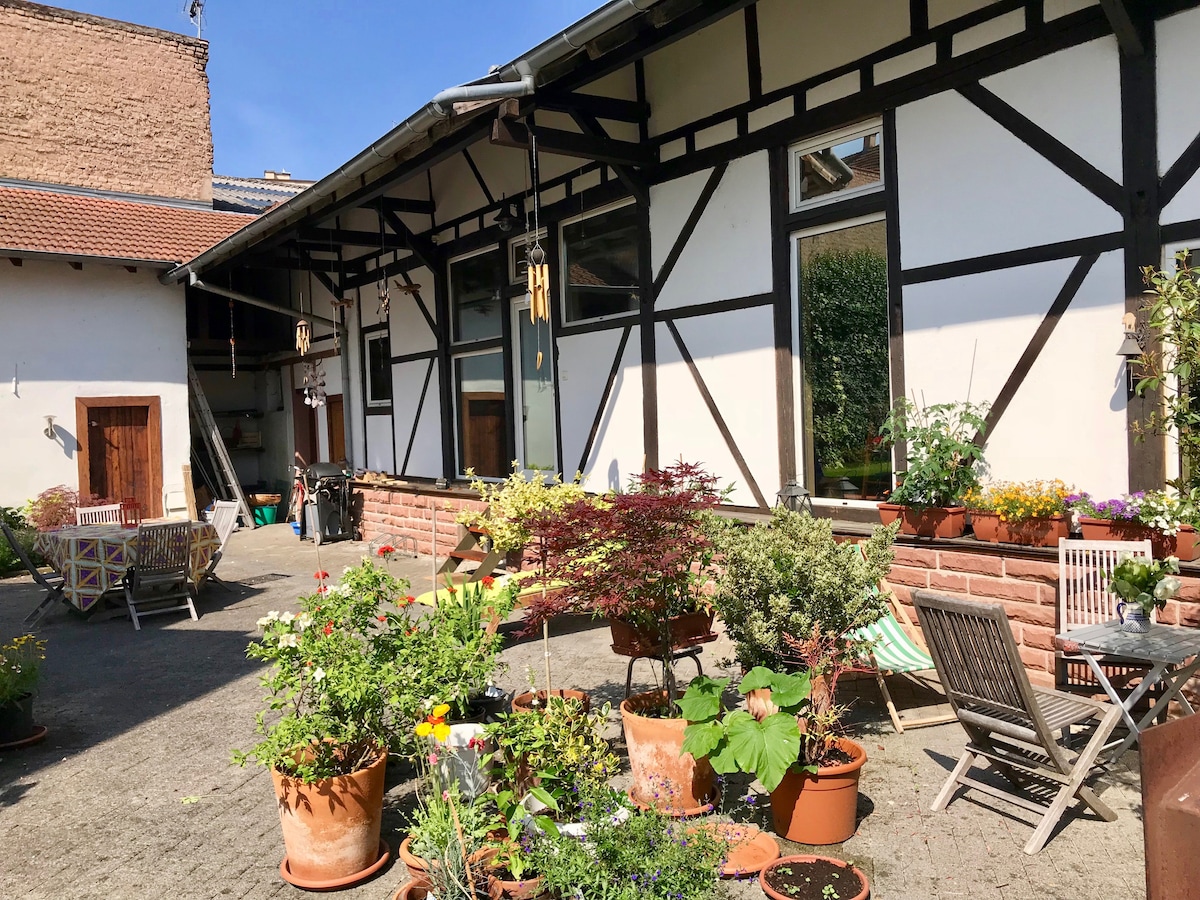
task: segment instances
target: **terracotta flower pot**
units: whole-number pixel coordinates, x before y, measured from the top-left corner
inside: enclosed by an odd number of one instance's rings
[[[686,721],[682,718],[657,718],[641,715],[640,711],[659,707],[667,701],[665,692],[654,691],[633,696],[622,702],[620,707],[633,781],[631,792],[633,799],[666,812],[686,813],[699,812],[710,802],[714,787],[715,774],[707,759],[697,760],[682,751]]]
[[[372,765],[358,771],[307,785],[274,769],[272,774],[287,857],[285,863],[294,883],[353,884],[367,877],[382,858],[380,832],[387,752],[383,748]]]
[[[808,845],[824,845],[844,842],[855,833],[859,777],[867,758],[865,750],[857,743],[846,738],[838,738],[835,744],[852,759],[850,763],[820,768],[816,775],[789,770],[780,784],[771,794],[772,815],[776,832],[790,840]]]
[[[961,537],[965,531],[966,511],[965,507],[911,507],[881,502],[878,507],[882,524],[888,525],[900,518],[901,522],[900,533],[925,537],[950,538]]]
[[[828,857],[809,855],[794,855],[780,858],[763,869],[759,876],[759,883],[764,893],[772,900],[797,900],[793,895],[777,891],[768,884],[768,879],[773,871],[783,868],[791,868],[794,872],[814,863],[822,863],[831,864],[837,868],[845,870],[845,874],[839,880],[846,879],[851,873],[861,881],[861,890],[852,896],[847,893],[850,888],[840,884],[834,886],[841,900],[867,900],[870,894],[870,884],[864,872],[848,863]],[[823,897],[824,882],[818,881],[812,884],[813,897]]]
[[[13,744],[24,741],[31,737],[35,731],[35,726],[33,714],[33,693],[27,693],[9,702],[0,704],[0,745]]]
[[[392,897],[392,900],[428,900],[430,885],[423,879],[417,877],[401,886]]]
[[[531,900],[544,896],[543,879],[539,876],[518,881],[512,881],[504,880],[493,874],[489,874],[488,883],[488,892],[492,900],[500,900],[505,897],[511,900]]]
[[[779,858],[780,850],[778,843],[772,836],[753,825],[731,822],[706,822],[697,828],[708,832],[715,838],[726,843],[728,848],[720,875],[725,878],[739,878],[755,874],[771,862]]]
[[[1028,546],[1047,547],[1056,547],[1060,538],[1068,538],[1070,523],[1067,515],[1061,514],[1048,517],[1034,517],[1019,521],[1002,521],[998,513],[987,511],[971,511],[972,525],[976,539],[993,543],[1009,543]]]
[[[427,860],[414,854],[412,850],[412,836],[410,835],[401,842],[398,851],[399,858],[405,865],[411,877],[415,880],[423,880],[427,874],[429,865]]]
[[[513,713],[534,711],[536,709],[544,709],[547,697],[546,691],[542,690],[536,692],[538,703],[534,705],[535,694],[531,692],[523,693],[514,697],[511,704],[511,708]],[[582,713],[587,714],[591,708],[590,696],[585,692],[569,689],[555,689],[551,693],[555,698],[577,700],[582,704]]]
[[[621,619],[611,619],[612,651],[619,655],[640,657],[649,656],[653,657],[662,654],[662,638],[659,630],[642,630]],[[715,613],[710,611],[691,613],[674,617],[669,620],[671,647],[677,650],[716,640],[716,635],[712,629]]]
[[[1177,535],[1168,535],[1139,523],[1126,520],[1097,519],[1081,516],[1079,520],[1083,538],[1087,540],[1115,540],[1138,541],[1147,539],[1151,541],[1155,558],[1175,556],[1181,561],[1193,561],[1197,554],[1197,533],[1192,525],[1181,525]]]

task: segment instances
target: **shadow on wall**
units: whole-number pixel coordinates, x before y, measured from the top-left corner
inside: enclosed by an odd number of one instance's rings
[[[58,424],[54,424],[52,427],[54,434],[52,440],[59,444],[66,459],[72,459],[75,453],[81,451],[81,444],[73,434]]]

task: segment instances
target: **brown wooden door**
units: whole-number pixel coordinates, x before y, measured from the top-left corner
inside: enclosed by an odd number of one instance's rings
[[[318,461],[317,455],[318,443],[317,438],[318,430],[315,410],[304,403],[304,397],[303,390],[295,390],[293,402],[294,438],[295,452],[299,454],[307,466]]]
[[[346,458],[343,395],[328,395],[326,401],[328,434],[329,462],[340,463]]]
[[[497,392],[466,392],[461,395],[462,403],[462,420],[463,462],[464,468],[472,468],[477,475],[485,477],[503,477],[509,470],[506,447],[506,418],[504,394]]]
[[[161,515],[162,487],[161,410],[159,398],[149,398],[77,398],[77,430],[82,439],[79,463],[81,494],[93,494],[116,501],[135,497],[149,516]]]

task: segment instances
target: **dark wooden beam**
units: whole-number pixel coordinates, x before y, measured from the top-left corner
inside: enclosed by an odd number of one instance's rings
[[[1200,168],[1200,135],[1197,135],[1179,157],[1162,177],[1160,182],[1159,195],[1161,205],[1165,207],[1191,179]]]
[[[383,251],[407,249],[398,235],[385,232],[382,234],[366,230],[336,229],[311,227],[300,229],[295,242],[300,245],[305,245],[314,250],[327,250],[332,247],[345,245],[377,248]]]
[[[537,97],[537,108],[564,113],[582,112],[600,119],[633,123],[640,123],[650,118],[651,111],[649,103],[578,93],[563,93]]]
[[[300,247],[296,248],[306,269],[312,271],[318,280],[334,298],[341,299],[341,292],[326,272],[315,268],[316,262],[308,251]],[[329,261],[332,268],[327,271],[335,271],[341,276],[343,264],[340,259],[336,261]]]
[[[1145,45],[1142,37],[1130,14],[1129,10],[1124,0],[1100,0],[1102,8],[1111,25],[1123,53],[1129,57],[1142,56],[1145,52]]]
[[[495,199],[481,172],[470,153],[468,148],[464,148],[462,154],[468,165],[488,204],[495,204]]]
[[[617,178],[635,198],[640,203],[649,204],[649,188],[641,177],[634,171],[624,166],[615,164],[610,166]],[[588,113],[578,110],[571,110],[571,116],[586,136],[609,141],[609,136],[597,118]]]
[[[792,249],[789,231],[785,224],[790,205],[788,151],[784,145],[769,149],[768,164],[771,231],[774,361],[779,472],[780,487],[798,476],[796,441],[792,334],[793,330],[792,271]]]
[[[23,259],[19,257],[9,257],[10,263],[14,266],[19,267],[23,266]]]
[[[419,426],[425,400],[433,371],[437,360],[430,357],[419,396],[412,427],[406,447],[405,454],[399,473],[402,477],[406,474],[412,451]]]
[[[721,163],[713,169],[689,215],[663,263],[653,284],[652,304],[656,301],[699,222],[707,206],[718,187],[728,167],[728,163]]]
[[[322,273],[334,273],[338,271],[339,265],[338,260],[318,259],[309,256],[307,262],[296,256],[282,256],[272,254],[268,255],[250,255],[241,259],[240,264],[249,268],[283,269],[297,271],[310,271]],[[296,250],[303,252],[303,248],[296,247]]]
[[[69,265],[76,270],[82,270],[83,266],[82,262],[74,261],[69,261]]]
[[[537,127],[533,133],[536,137],[538,150],[542,152],[597,161],[605,164],[642,168],[652,165],[656,160],[656,154],[640,144],[609,139],[601,140],[584,135],[560,130]],[[497,118],[492,125],[491,143],[528,151],[531,145],[531,130],[526,126],[518,122]]]
[[[762,96],[762,78],[760,44],[756,5],[750,5],[743,10],[746,51],[746,57],[749,88],[749,97],[752,102],[760,100]]]
[[[415,256],[432,271],[437,272],[443,265],[444,261],[442,255],[430,239],[416,234],[394,213],[385,208],[382,213],[384,219],[397,235],[399,235]]]
[[[914,35],[926,33],[929,29],[928,0],[909,0],[910,14],[910,32]]]
[[[431,200],[425,200],[405,198],[397,198],[382,196],[375,202],[364,204],[362,208],[375,209],[378,203],[382,203],[383,208],[394,213],[410,213],[426,215],[432,215],[435,209],[435,203]]]
[[[581,455],[577,471],[585,473],[587,462],[591,454],[618,375],[632,329],[631,326],[626,326],[623,330],[616,349],[615,356],[597,407],[596,412]]]

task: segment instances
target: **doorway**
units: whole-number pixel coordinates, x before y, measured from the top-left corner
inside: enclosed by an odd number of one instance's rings
[[[93,494],[116,501],[135,497],[148,517],[162,516],[162,455],[161,398],[154,397],[106,397],[76,398],[76,431],[81,445],[78,457],[79,491],[84,496]]]
[[[327,462],[340,463],[346,459],[344,416],[343,394],[328,395],[326,399],[329,458]]]
[[[318,438],[317,418],[315,409],[305,403],[303,390],[294,390],[293,395],[293,408],[294,442],[295,451],[303,460],[306,466],[317,462]]]
[[[514,406],[518,462],[527,473],[535,470],[553,473],[558,471],[557,436],[552,354],[553,348],[549,321],[530,322],[530,301],[525,298],[514,301],[512,308]]]

